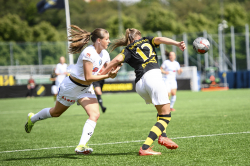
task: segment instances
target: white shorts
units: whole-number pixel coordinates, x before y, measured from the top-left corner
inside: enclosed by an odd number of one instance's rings
[[[69,77],[66,77],[60,85],[60,87],[58,92],[57,101],[58,101],[62,104],[66,106],[70,106],[74,104],[74,103],[80,99],[85,97],[92,98],[96,98],[96,97],[95,93],[93,89],[93,85],[91,84],[90,86],[86,87],[84,87],[77,85],[70,80]]]
[[[58,92],[58,87],[56,85],[52,85],[51,90],[52,95],[53,94],[57,94]]]
[[[159,69],[152,69],[143,75],[143,76],[136,84],[136,92],[145,100],[146,104],[148,104],[152,103],[155,105],[162,105],[170,103],[169,97],[168,96],[168,92],[166,86],[165,86],[163,81],[162,78],[161,70]]]
[[[165,78],[163,78],[163,80],[165,84],[166,88],[167,86],[168,92],[169,93],[170,93],[172,89],[177,89],[177,81],[175,80],[168,80]]]

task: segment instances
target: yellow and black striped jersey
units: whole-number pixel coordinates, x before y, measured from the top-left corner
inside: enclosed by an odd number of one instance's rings
[[[137,83],[144,74],[149,70],[159,68],[157,55],[156,54],[155,47],[159,47],[159,45],[155,45],[154,40],[156,38],[152,37],[144,37],[139,40],[137,40],[132,43],[123,49],[120,54],[122,54],[124,59],[124,62],[129,64],[130,66],[134,68],[136,76],[135,83]]]

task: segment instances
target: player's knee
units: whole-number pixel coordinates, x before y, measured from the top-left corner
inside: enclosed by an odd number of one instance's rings
[[[51,108],[50,113],[51,116],[54,117],[60,117],[62,113],[58,113],[55,109],[56,108]]]
[[[94,112],[96,113],[92,113],[89,117],[89,119],[95,121],[95,122],[99,119],[100,115],[100,113],[98,112]]]
[[[51,113],[51,116],[54,117],[60,117],[61,115],[61,113]]]

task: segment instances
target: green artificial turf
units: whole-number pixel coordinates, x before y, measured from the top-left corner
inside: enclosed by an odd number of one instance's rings
[[[143,99],[137,93],[103,94],[102,96],[104,104],[107,108],[106,114],[101,113],[94,133],[89,142],[89,146],[95,150],[91,155],[76,155],[74,151],[79,142],[83,126],[88,117],[84,110],[81,106],[73,105],[60,118],[52,118],[37,122],[33,128],[31,133],[27,134],[24,129],[24,125],[29,112],[38,113],[42,108],[53,107],[54,103],[52,97],[40,97],[32,99],[21,98],[9,99],[0,99],[0,165],[113,165],[184,165],[250,165],[250,89],[209,92],[178,91],[175,106],[176,111],[172,113],[172,118],[167,130],[167,135],[180,146],[175,150],[170,150],[162,146],[158,145],[157,140],[153,143],[154,147],[153,150],[162,152],[161,156],[139,156],[138,152],[143,142],[147,137],[151,128],[156,122],[156,118],[157,112],[153,105],[146,105]]]

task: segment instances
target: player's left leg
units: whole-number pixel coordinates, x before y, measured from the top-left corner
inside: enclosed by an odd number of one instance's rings
[[[85,123],[84,127],[83,128],[82,135],[79,143],[75,150],[76,154],[89,154],[93,152],[93,149],[87,146],[87,143],[91,137],[93,135],[96,124],[97,121],[100,115],[99,110],[99,106],[96,98],[92,98],[87,97],[83,98],[78,100],[78,101],[85,110],[89,117]]]
[[[150,147],[155,140],[159,137],[166,128],[169,121],[165,118],[159,118],[159,119],[156,123],[151,129],[149,134],[146,140],[142,146],[139,152],[139,155],[159,155],[162,153],[158,152],[154,152]],[[157,110],[159,115],[162,116],[169,116],[170,114],[170,120],[171,118],[170,109],[169,104],[166,104],[162,105],[155,105],[155,106]]]
[[[171,89],[171,94],[170,105],[170,109],[171,111],[175,111],[174,107],[173,109],[176,99],[176,93],[177,89]]]
[[[98,86],[96,88],[95,86],[95,91],[99,105],[100,105],[103,113],[105,113],[106,109],[107,108],[103,106],[103,101],[101,97],[102,93],[101,88],[102,87]]]

